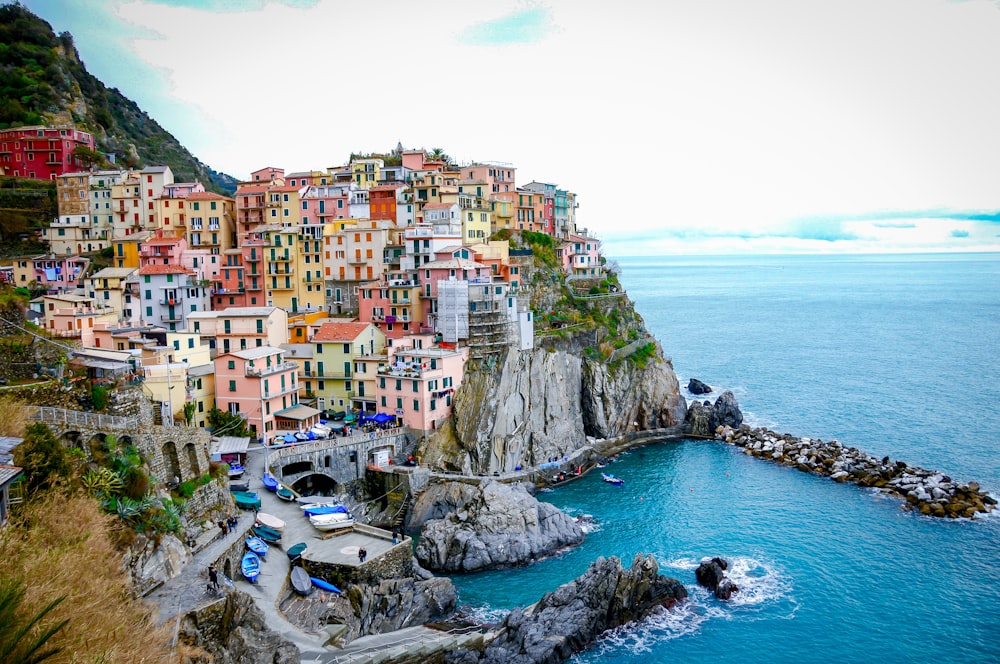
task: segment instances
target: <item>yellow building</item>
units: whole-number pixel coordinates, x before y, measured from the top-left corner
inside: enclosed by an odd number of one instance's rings
[[[114,266],[118,268],[139,268],[139,264],[140,248],[143,242],[155,235],[152,231],[143,231],[132,234],[127,237],[115,240],[112,247],[114,254],[113,256]]]
[[[312,339],[313,353],[313,368],[315,372],[317,404],[318,409],[340,410],[357,409],[359,404],[366,401],[375,402],[374,382],[377,370],[370,361],[385,357],[386,339],[384,334],[372,323],[328,321],[321,326]]]
[[[215,406],[215,393],[214,364],[210,364],[188,368],[188,380],[186,390],[186,402],[195,403],[191,424],[203,428],[209,426],[208,419],[208,414]]]
[[[189,247],[196,249],[200,248],[209,250],[211,254],[218,255],[236,246],[235,220],[235,203],[233,199],[210,192],[193,192],[186,197],[187,217],[185,231]]]
[[[351,162],[350,167],[352,180],[360,187],[364,189],[368,189],[379,184],[381,179],[381,171],[384,166],[384,161],[381,159],[356,159]]]

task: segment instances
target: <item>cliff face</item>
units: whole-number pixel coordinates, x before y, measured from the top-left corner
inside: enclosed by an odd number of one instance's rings
[[[658,344],[651,341],[642,362],[630,354],[612,361],[587,357],[578,349],[581,344],[571,339],[557,345],[520,352],[512,349],[493,367],[469,367],[455,401],[451,425],[436,433],[422,451],[425,463],[447,467],[470,474],[514,470],[517,466],[530,467],[564,456],[586,444],[586,437],[611,438],[626,432],[679,425],[684,421],[686,406],[670,361],[663,358]]]

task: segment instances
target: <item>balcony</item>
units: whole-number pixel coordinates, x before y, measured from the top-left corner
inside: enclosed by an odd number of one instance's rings
[[[176,297],[165,297],[162,299],[158,300],[158,303],[162,305],[166,305],[170,306],[179,305],[183,302],[183,296],[178,296]]]
[[[285,371],[296,371],[298,367],[295,362],[286,361],[263,367],[247,367],[245,374],[248,377],[263,377],[267,376]]]
[[[296,286],[293,282],[285,283],[281,282],[281,283],[269,285],[268,289],[272,291],[286,291],[296,290]]]
[[[177,323],[182,322],[183,318],[183,312],[178,311],[173,314],[167,313],[163,314],[159,317],[161,322],[168,323]]]
[[[265,391],[263,393],[263,398],[267,399],[279,397],[290,394],[299,393],[300,387],[297,383],[284,388],[279,388],[275,390]]]

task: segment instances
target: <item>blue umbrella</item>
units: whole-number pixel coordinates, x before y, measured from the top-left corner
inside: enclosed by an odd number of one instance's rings
[[[379,413],[372,417],[371,419],[380,424],[388,422],[394,420],[394,417],[383,413]]]

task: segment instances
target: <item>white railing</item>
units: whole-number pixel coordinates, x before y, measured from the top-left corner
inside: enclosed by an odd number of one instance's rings
[[[352,652],[336,656],[329,660],[330,664],[359,664],[363,662],[372,662],[390,650],[400,648],[405,651],[399,655],[404,655],[406,650],[437,646],[441,649],[453,649],[460,638],[470,635],[483,636],[486,630],[476,626],[454,628],[446,631],[427,629],[417,634],[402,636],[392,640],[380,639],[378,645],[360,649],[356,652]]]
[[[138,422],[133,418],[50,407],[36,406],[25,406],[27,420],[31,420],[70,425],[79,425],[97,428],[109,428],[138,429]]]

